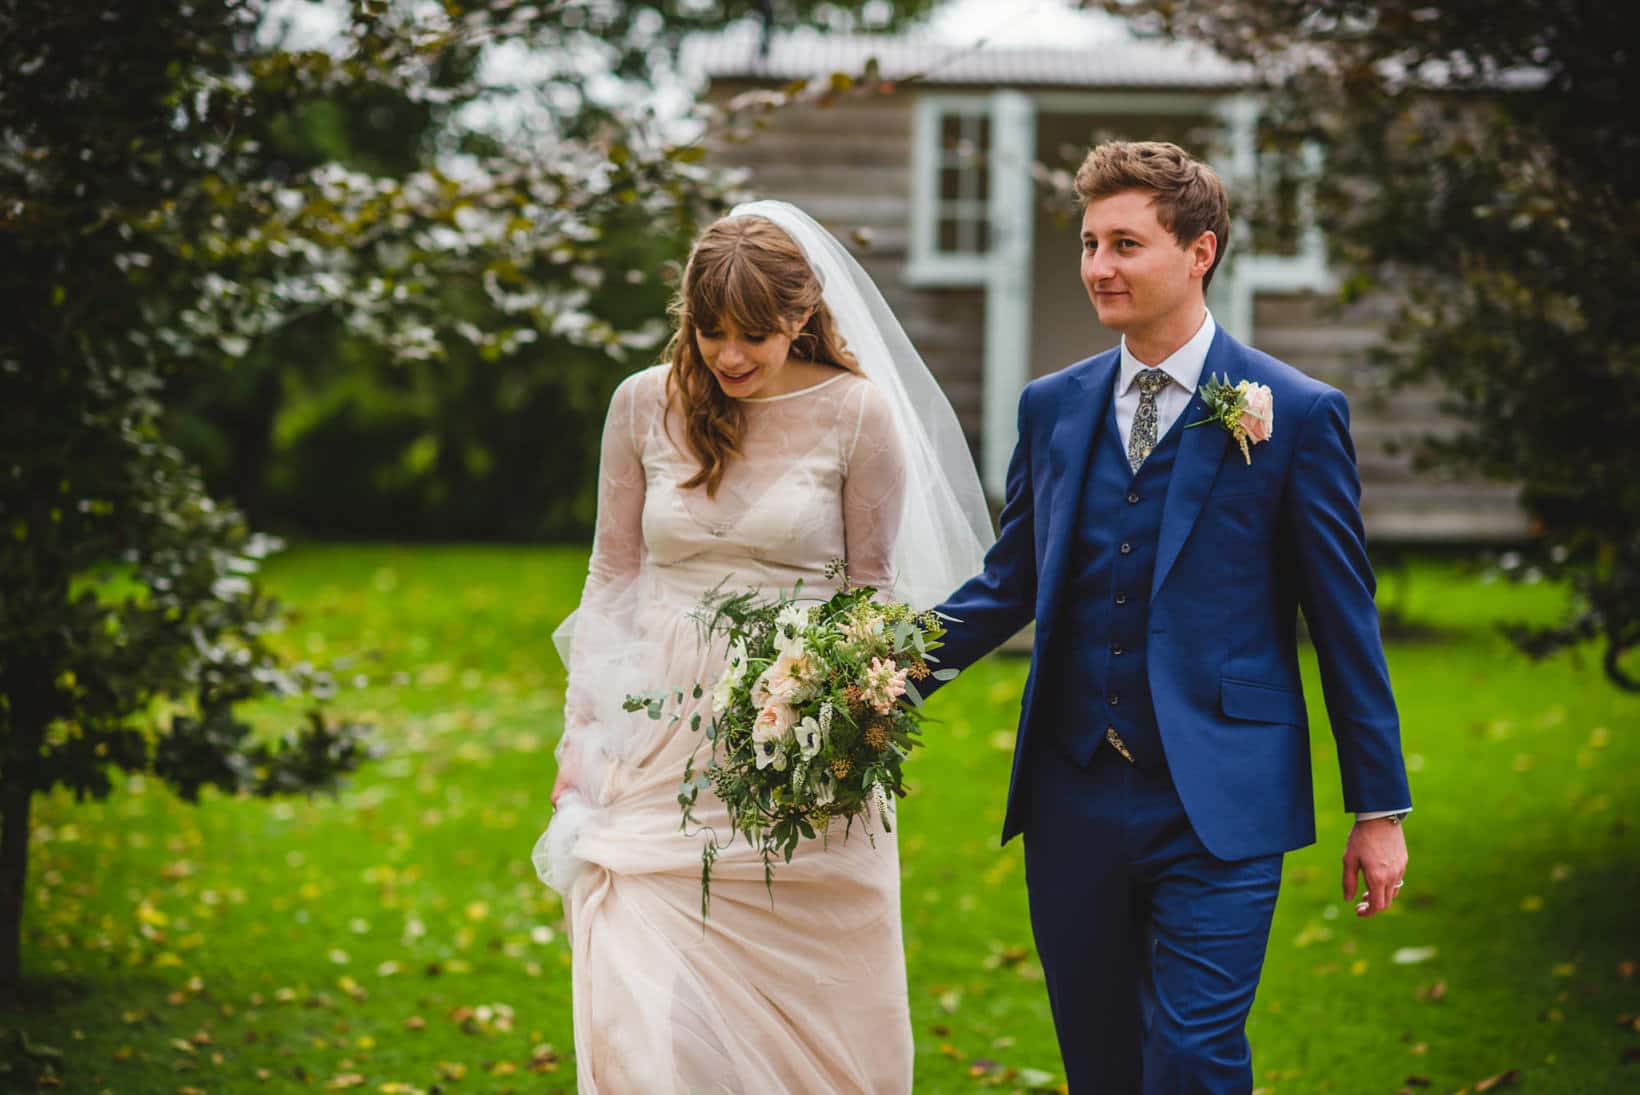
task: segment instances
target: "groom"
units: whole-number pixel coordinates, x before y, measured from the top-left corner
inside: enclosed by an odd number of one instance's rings
[[[1023,833],[1031,918],[1071,1092],[1249,1092],[1253,1081],[1245,1025],[1261,970],[1285,852],[1315,841],[1309,741],[1297,652],[1297,610],[1302,609],[1316,651],[1348,809],[1357,814],[1342,860],[1346,901],[1365,877],[1356,914],[1371,917],[1395,900],[1408,857],[1400,824],[1411,805],[1358,504],[1359,486],[1344,396],[1218,329],[1203,299],[1229,234],[1227,193],[1213,170],[1170,143],[1112,143],[1094,148],[1075,177],[1083,214],[1081,276],[1101,323],[1122,333],[1122,345],[1033,382],[1023,391],[998,540],[979,574],[938,608],[955,619],[939,657],[943,668],[965,668],[1035,618],[1035,648],[1024,695],[1002,840]],[[1214,377],[1268,387],[1253,390],[1247,450],[1211,413],[1203,388]]]

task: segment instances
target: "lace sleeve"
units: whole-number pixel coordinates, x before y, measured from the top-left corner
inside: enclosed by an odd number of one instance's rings
[[[892,407],[872,383],[866,381],[859,384],[861,395],[858,415],[853,417],[853,435],[846,445],[843,496],[845,539],[850,579],[857,585],[873,585],[886,594],[895,585],[894,552],[904,513],[906,477],[904,451],[895,430]]]
[[[635,591],[644,561],[642,518],[646,487],[641,441],[653,386],[642,372],[625,380],[613,395],[603,431],[599,469],[597,515],[588,573],[573,625],[574,639],[569,648],[564,737],[559,746],[560,762],[576,731],[595,720],[598,682],[595,666],[597,653],[611,638],[631,633]]]

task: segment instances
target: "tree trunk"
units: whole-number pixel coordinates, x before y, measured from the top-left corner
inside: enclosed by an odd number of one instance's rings
[[[14,1009],[20,1005],[19,993],[21,973],[20,942],[28,863],[31,806],[39,753],[49,712],[50,686],[44,665],[29,658],[6,667],[2,688],[10,703],[11,738],[6,762],[0,775],[0,1006]]]

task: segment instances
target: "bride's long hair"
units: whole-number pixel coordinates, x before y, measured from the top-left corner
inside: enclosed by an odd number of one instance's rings
[[[687,445],[702,466],[683,486],[690,489],[704,485],[709,496],[715,496],[730,459],[738,457],[745,424],[742,404],[725,394],[701,354],[695,337],[698,329],[718,330],[726,319],[742,332],[788,332],[800,317],[810,314],[791,344],[791,357],[826,364],[860,374],[858,362],[846,347],[823,300],[823,287],[799,246],[785,231],[761,215],[720,219],[704,231],[692,249],[679,290],[668,310],[676,326],[665,353],[671,363],[667,381],[668,404],[679,410]]]

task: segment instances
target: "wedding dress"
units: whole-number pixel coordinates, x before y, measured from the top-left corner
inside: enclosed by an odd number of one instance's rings
[[[823,840],[804,841],[767,890],[761,855],[739,840],[721,851],[713,867],[709,919],[701,914],[701,832],[683,833],[678,795],[687,759],[707,756],[692,716],[710,720],[709,695],[727,657],[721,637],[708,643],[693,615],[708,590],[747,588],[825,598],[838,588],[826,566],[845,558],[850,580],[927,609],[979,569],[993,537],[985,498],[954,411],[870,278],[832,234],[789,203],[762,201],[739,206],[729,215],[767,218],[797,241],[820,282],[838,333],[861,367],[788,394],[742,400],[746,420],[741,455],[730,461],[716,496],[682,486],[699,468],[666,401],[666,364],[628,378],[613,396],[602,442],[598,518],[588,578],[578,610],[554,635],[570,671],[559,763],[570,783],[532,857],[542,879],[561,894],[572,940],[575,1043],[580,1090],[588,1095],[905,1093],[911,1088],[912,1048],[900,919],[897,845],[893,833],[834,821]],[[627,695],[681,689],[684,706],[658,721],[622,708]],[[730,833],[726,811],[707,788],[694,812],[726,842]]]
[[[790,591],[801,580],[803,596],[829,597],[826,563],[845,557],[854,583],[891,587],[892,551],[903,507],[903,456],[888,403],[868,379],[844,372],[792,394],[745,400],[743,456],[731,462],[715,498],[680,485],[699,468],[665,402],[665,365],[629,377],[613,397],[603,441],[598,526],[573,646],[563,762],[577,789],[565,796],[537,855],[545,876],[562,893],[572,940],[575,1046],[582,1093],[905,1093],[911,1088],[912,1045],[901,935],[897,847],[893,833],[834,824],[827,840],[801,843],[791,863],[778,866],[771,901],[760,854],[739,839],[721,853],[713,868],[709,917],[701,919],[701,834],[680,832],[679,783],[704,735],[690,730],[690,714],[710,720],[709,697],[688,698],[696,681],[708,692],[723,666],[723,643],[704,644],[693,611],[714,586]],[[624,695],[663,687],[684,689],[687,703],[677,721],[620,710]],[[695,812],[727,840],[729,817],[708,790]],[[597,724],[602,733],[578,735],[576,729]]]

